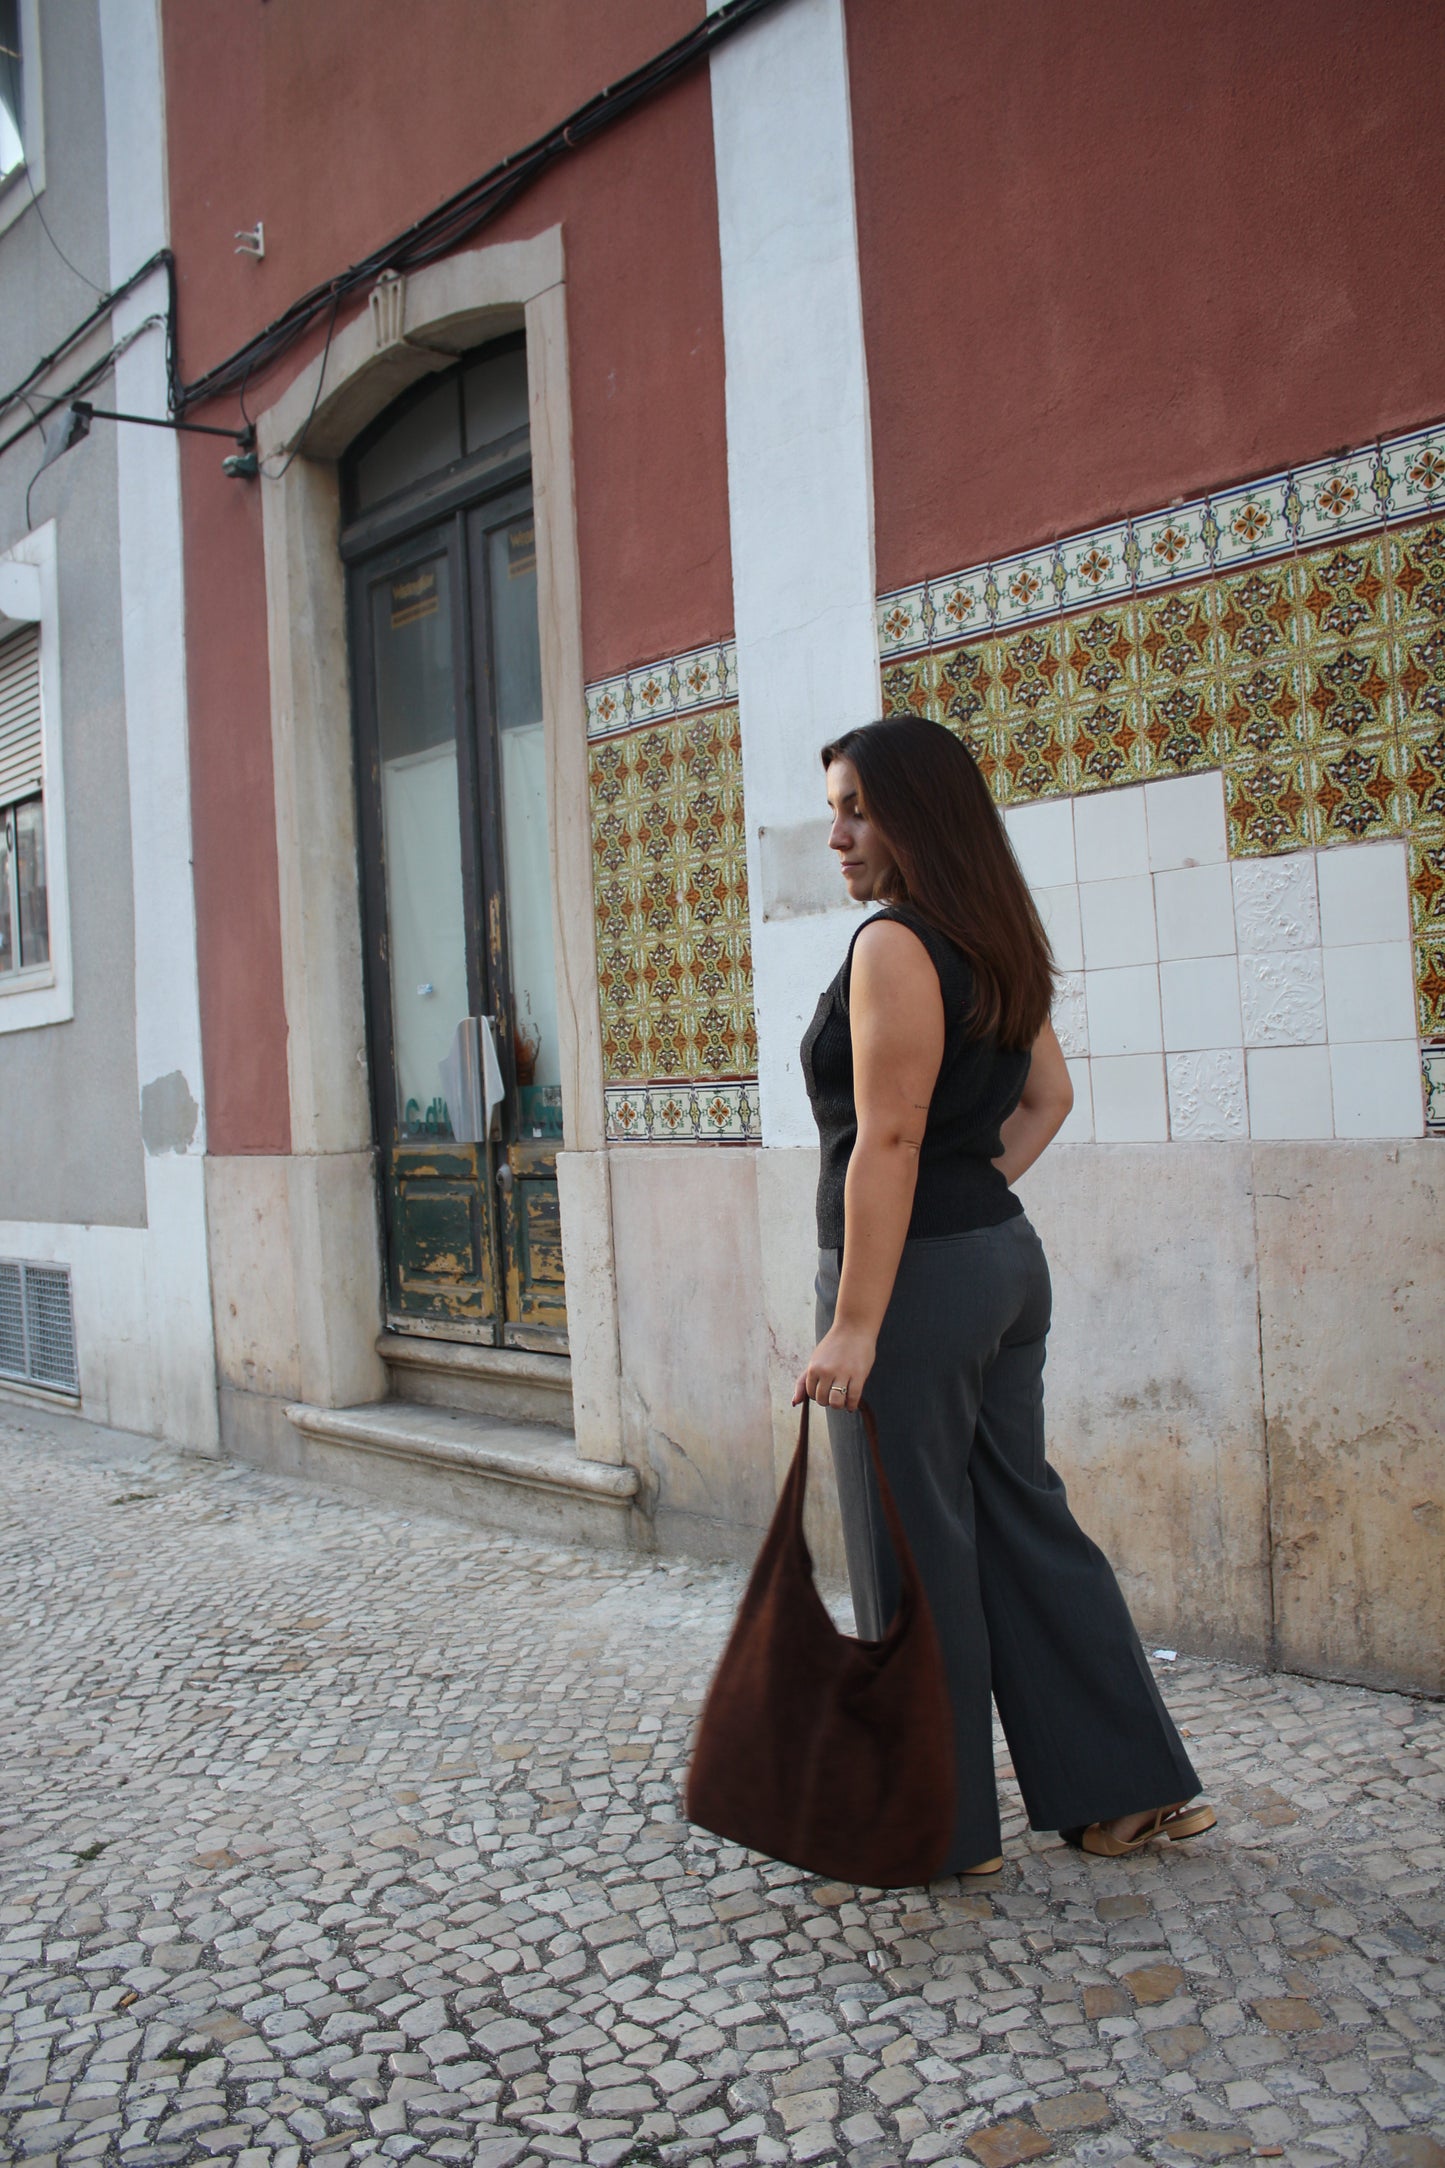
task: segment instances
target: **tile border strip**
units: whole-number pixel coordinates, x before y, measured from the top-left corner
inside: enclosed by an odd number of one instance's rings
[[[1167,508],[1093,529],[990,563],[922,581],[880,597],[876,607],[882,661],[1127,596],[1175,585],[1381,525],[1422,517],[1445,507],[1445,428],[1444,424],[1376,442],[1341,458],[1323,460]]]
[[[585,689],[586,734],[589,741],[615,736],[660,720],[736,700],[738,683],[736,644],[731,640],[714,643],[589,684]]]
[[[1427,1135],[1445,1137],[1445,1041],[1427,1039],[1421,1047],[1421,1060],[1425,1098],[1425,1130]]]
[[[678,1143],[715,1142],[756,1143],[762,1141],[756,1078],[724,1079],[698,1077],[670,1082],[647,1080],[629,1084],[610,1084],[604,1087],[607,1142]]]

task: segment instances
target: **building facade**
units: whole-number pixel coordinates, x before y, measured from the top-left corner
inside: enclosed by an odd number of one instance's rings
[[[96,420],[91,434],[55,460],[73,398],[154,418],[167,416],[169,291],[158,17],[146,8],[83,0],[61,20],[31,0],[11,0],[0,12],[0,799],[0,1394],[80,1407],[98,1419],[215,1449],[218,1440],[204,1205],[205,1128],[189,834],[179,482],[174,440],[168,431]]]
[[[1445,298],[1428,222],[1444,159],[1429,110],[1431,11],[1227,7],[1166,20],[1134,0],[1089,11],[966,0],[642,0],[625,10],[433,0],[426,37],[398,43],[382,0],[161,12],[179,410],[192,423],[257,430],[255,475],[199,435],[181,438],[184,672],[200,1057],[186,1165],[200,1154],[219,1437],[237,1455],[518,1525],[725,1557],[754,1548],[793,1447],[792,1384],[812,1344],[814,1150],[796,1046],[857,922],[829,862],[818,746],[842,727],[909,710],[958,730],[982,764],[1054,938],[1076,1111],[1023,1190],[1055,1267],[1051,1447],[1146,1629],[1219,1653],[1399,1684],[1438,1685],[1442,1066],[1445,1062],[1445,409],[1435,336]],[[819,1558],[842,1563],[823,1471],[811,1506]]]

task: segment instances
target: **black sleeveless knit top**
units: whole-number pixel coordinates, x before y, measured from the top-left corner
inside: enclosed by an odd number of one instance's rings
[[[973,975],[967,959],[954,943],[906,906],[888,906],[873,916],[903,922],[923,943],[939,975],[945,1018],[944,1054],[927,1114],[908,1238],[945,1235],[1000,1223],[1023,1210],[994,1161],[1001,1151],[1000,1126],[1017,1105],[1029,1071],[1030,1053],[1000,1051],[993,1038],[970,1038],[966,1033],[973,1004]],[[862,927],[856,931],[841,969],[824,992],[801,1045],[802,1070],[820,1136],[821,1160],[817,1200],[817,1236],[820,1249],[844,1247],[844,1183],[857,1132],[848,994],[853,949]]]

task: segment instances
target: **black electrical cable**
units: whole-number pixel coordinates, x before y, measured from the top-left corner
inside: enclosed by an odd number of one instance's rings
[[[75,380],[55,396],[47,398],[37,412],[27,393],[22,392],[15,396],[14,403],[23,403],[30,409],[30,417],[0,442],[0,457],[36,429],[43,431],[43,424],[50,416],[82,394],[112,370],[114,363],[145,330],[157,327],[169,328],[169,319],[158,314],[146,319],[93,363]]]
[[[169,403],[174,410],[178,390],[174,334],[175,312],[175,266],[170,250],[162,249],[140,266],[138,270],[99,302],[96,308],[53,349],[40,359],[16,387],[0,396],[0,415],[12,406],[26,402],[27,393],[87,336],[88,332],[159,266],[166,268],[168,285],[166,366]],[[94,379],[90,374],[55,401],[48,402],[40,418],[25,425],[0,446],[0,451],[38,425],[53,408]]]
[[[189,383],[179,383],[172,373],[172,411],[179,415],[191,406],[233,391],[241,392],[301,338],[321,313],[334,313],[350,294],[371,286],[385,272],[415,270],[448,254],[506,208],[554,161],[583,145],[704,58],[734,32],[777,0],[730,0],[656,57],[592,98],[536,141],[505,159],[361,261],[304,294],[242,347]]]

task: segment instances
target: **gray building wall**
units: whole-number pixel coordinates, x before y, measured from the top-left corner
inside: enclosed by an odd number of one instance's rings
[[[97,423],[91,436],[36,480],[42,438],[33,431],[0,457],[0,551],[53,517],[58,528],[65,803],[75,1016],[65,1023],[7,1032],[0,992],[0,1220],[140,1226],[146,1221],[136,1065],[131,845],[121,658],[115,425]],[[92,311],[108,277],[106,138],[100,37],[95,0],[69,0],[62,15],[43,9],[42,69],[45,117],[45,189],[0,237],[0,390],[8,391]],[[37,403],[63,388],[111,341],[106,322],[32,396]],[[0,442],[15,432],[24,407],[0,417]],[[107,404],[108,379],[89,395]]]

